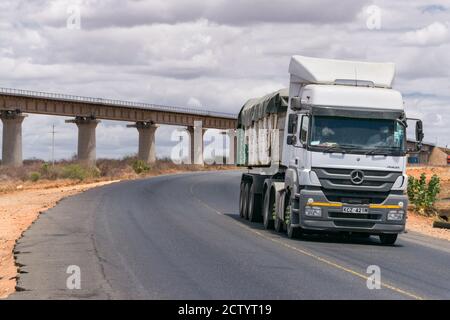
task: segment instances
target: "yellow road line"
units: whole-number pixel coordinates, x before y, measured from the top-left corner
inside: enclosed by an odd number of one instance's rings
[[[290,249],[298,253],[305,255],[335,268],[351,274],[367,281],[369,278],[369,276],[346,267],[325,258],[319,256],[304,249],[302,249],[279,240],[269,237],[263,233],[241,223],[236,220],[232,219],[231,221],[235,224],[265,239],[273,242]],[[410,292],[397,287],[391,284],[386,283],[381,281],[381,286],[401,294],[417,300],[424,300],[424,298]],[[202,200],[198,198],[194,195],[193,190],[194,185],[191,185],[190,192],[195,199],[202,205],[220,215],[224,215],[223,213],[212,207]]]

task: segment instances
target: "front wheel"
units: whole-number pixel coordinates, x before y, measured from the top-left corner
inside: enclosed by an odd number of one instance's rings
[[[381,243],[384,245],[392,245],[396,242],[398,235],[399,234],[383,234],[379,235]]]
[[[302,231],[300,227],[294,227],[292,224],[292,199],[291,199],[289,194],[287,194],[288,199],[287,197],[286,201],[287,203],[284,214],[286,226],[286,229],[288,238],[293,239],[300,238],[302,235]]]
[[[303,234],[302,233],[300,227],[293,227],[292,224],[289,224],[287,227],[287,234],[288,238],[293,239],[301,238]]]

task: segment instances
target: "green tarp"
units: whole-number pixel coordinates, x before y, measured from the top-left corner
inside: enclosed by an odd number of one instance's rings
[[[289,98],[289,94],[288,89],[282,89],[277,91],[260,98],[251,99],[245,103],[240,112],[238,118],[238,128],[246,127],[252,125],[253,122],[259,120],[263,118],[268,114],[275,113],[282,113],[287,111],[288,104]]]

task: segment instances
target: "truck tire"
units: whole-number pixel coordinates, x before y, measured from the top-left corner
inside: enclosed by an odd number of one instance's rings
[[[242,181],[240,187],[239,205],[239,214],[241,218],[244,218],[244,203],[245,187],[246,183]]]
[[[392,245],[396,242],[398,235],[399,234],[380,234],[379,236],[380,240],[383,245]]]
[[[248,219],[248,215],[249,199],[250,187],[250,183],[245,183],[244,189],[243,200],[243,217],[244,219]]]
[[[254,183],[253,182],[249,190],[249,194],[248,199],[249,199],[248,208],[248,218],[250,222],[260,222],[262,217],[261,214],[261,196],[255,192],[255,187],[256,187]]]
[[[276,232],[283,232],[283,225],[284,225],[282,220],[278,217],[276,217],[274,223],[274,228]]]
[[[273,210],[275,209],[274,203],[275,203],[274,199],[271,196],[271,190],[272,189],[268,188],[267,189],[264,196],[263,215],[263,224],[265,228],[265,229],[270,230],[274,228]]]
[[[303,234],[300,228],[301,227],[292,227],[292,225],[290,224],[286,227],[287,231],[287,234],[288,238],[292,239],[296,239],[301,238]]]
[[[288,198],[286,199],[287,203],[284,214],[285,214],[285,218],[284,220],[286,224],[286,230],[288,238],[293,239],[300,238],[302,235],[302,231],[300,227],[294,227],[292,224],[292,197],[291,199],[289,192],[287,195]],[[290,215],[289,216],[287,220],[286,215]]]

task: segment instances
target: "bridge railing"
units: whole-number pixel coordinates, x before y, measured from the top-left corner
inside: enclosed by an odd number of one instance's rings
[[[54,100],[59,100],[81,102],[115,106],[153,110],[160,111],[175,112],[200,115],[234,119],[238,118],[236,114],[222,112],[208,111],[199,109],[191,108],[179,107],[137,102],[120,100],[88,97],[55,93],[9,88],[0,88],[0,94],[8,95],[21,96],[35,98],[42,98]]]

